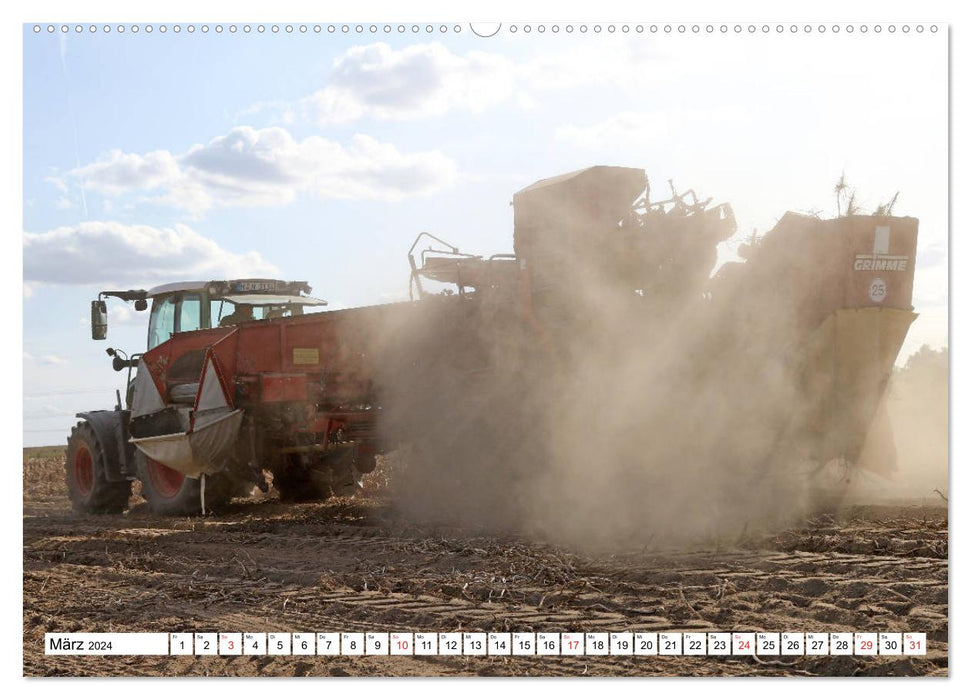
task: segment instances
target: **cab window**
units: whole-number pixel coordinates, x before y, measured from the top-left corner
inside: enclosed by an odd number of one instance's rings
[[[179,305],[179,323],[177,330],[181,332],[197,330],[203,327],[202,310],[201,298],[199,294],[183,294]]]
[[[269,319],[288,317],[294,315],[294,309],[295,307],[287,305],[281,305],[277,306],[269,306],[264,308],[264,318]]]
[[[168,340],[174,331],[176,305],[173,296],[168,296],[160,299],[156,298],[153,303],[149,324],[148,350]]]
[[[221,320],[234,313],[236,305],[228,300],[214,299],[210,303],[210,315],[212,327],[219,327]],[[254,321],[271,317],[267,315],[267,307],[259,306],[251,306]]]
[[[230,301],[218,299],[213,299],[210,303],[210,314],[211,322],[213,327],[218,327],[221,320],[227,316],[231,315],[235,309],[235,305]]]

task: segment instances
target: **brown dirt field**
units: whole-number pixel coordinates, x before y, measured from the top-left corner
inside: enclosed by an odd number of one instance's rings
[[[404,522],[379,494],[318,504],[282,505],[272,494],[260,501],[236,501],[217,516],[202,518],[156,517],[133,495],[131,509],[121,516],[83,516],[72,512],[64,490],[62,452],[24,451],[23,672],[28,676],[744,676],[940,676],[948,674],[948,532],[945,506],[855,506],[838,516],[777,534],[747,533],[730,541],[700,543],[690,551],[641,550],[592,553],[508,535],[491,537],[439,524]],[[43,652],[44,632],[173,631],[369,631],[926,631],[927,657],[806,657],[782,660],[730,657],[46,657]]]

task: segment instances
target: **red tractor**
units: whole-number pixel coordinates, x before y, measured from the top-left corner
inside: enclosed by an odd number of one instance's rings
[[[127,507],[133,480],[142,481],[142,493],[153,510],[162,513],[184,513],[197,509],[200,501],[200,482],[147,456],[131,442],[131,409],[137,377],[131,375],[144,353],[127,354],[120,350],[108,348],[115,371],[129,371],[124,401],[119,390],[115,410],[99,410],[77,414],[83,420],[74,428],[68,441],[67,462],[67,485],[72,504],[81,512],[104,513],[122,512]],[[101,340],[107,338],[107,296],[133,303],[136,311],[144,311],[151,306],[148,322],[147,350],[151,351],[175,335],[221,328],[232,328],[238,323],[300,316],[327,303],[308,295],[311,289],[306,283],[263,279],[242,279],[229,281],[187,282],[162,285],[148,290],[104,291],[91,304],[92,339]],[[242,479],[219,478],[210,483],[210,503],[217,503],[247,485]],[[178,402],[192,401],[185,395],[175,395]]]

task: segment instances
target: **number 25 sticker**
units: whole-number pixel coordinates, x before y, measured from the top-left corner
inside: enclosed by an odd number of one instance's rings
[[[874,302],[880,303],[880,302],[884,301],[887,296],[887,284],[880,278],[876,278],[871,281],[869,288],[869,298]]]

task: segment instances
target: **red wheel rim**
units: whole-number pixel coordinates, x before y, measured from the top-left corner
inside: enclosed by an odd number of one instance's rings
[[[83,495],[87,495],[91,493],[94,483],[94,474],[92,458],[90,451],[85,445],[80,445],[76,452],[73,466],[75,479],[79,492]]]
[[[153,487],[157,494],[164,498],[174,498],[179,492],[185,479],[185,475],[164,465],[152,459],[147,459],[147,471]]]

